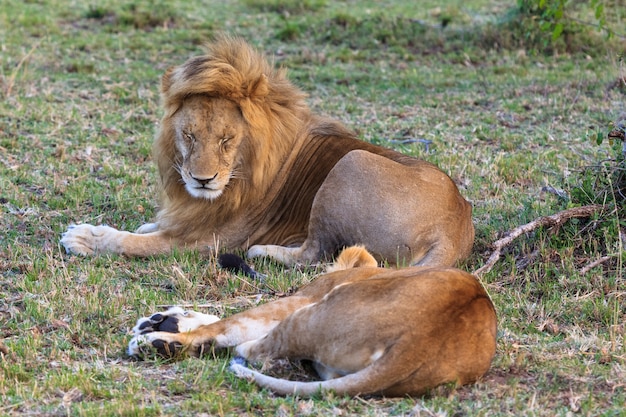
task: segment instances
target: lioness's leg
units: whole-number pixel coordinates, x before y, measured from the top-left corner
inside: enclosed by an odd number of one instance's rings
[[[302,288],[294,295],[268,303],[219,321],[213,322],[215,316],[209,316],[174,308],[162,313],[157,313],[148,318],[139,319],[137,324],[133,330],[135,334],[129,345],[129,355],[140,356],[144,346],[155,348],[163,356],[173,356],[177,351],[184,350],[193,355],[198,355],[211,348],[224,348],[236,346],[246,342],[262,338],[284,320],[298,310],[321,301],[333,288],[349,282],[365,280],[380,270],[376,268],[370,268],[357,274],[325,274]],[[359,267],[376,267],[375,259],[362,247],[350,247],[341,253],[332,268],[337,271]],[[212,322],[204,325],[203,320]]]
[[[191,320],[184,320],[182,309],[161,313],[157,313],[149,318],[140,319],[134,329],[135,335],[129,344],[128,353],[133,356],[140,356],[144,350],[154,348],[160,354],[167,357],[174,356],[177,352],[184,351],[192,355],[197,356],[212,349],[221,349],[235,346],[250,340],[261,338],[288,316],[298,309],[313,302],[309,297],[295,295],[271,302],[221,320],[208,324],[203,324],[194,319],[198,326],[190,329]],[[199,314],[194,312],[186,312],[190,315]],[[159,322],[152,327],[151,321]],[[161,317],[150,320],[157,314]],[[150,332],[151,327],[156,331]]]
[[[352,282],[345,282],[336,286],[319,301],[295,312],[270,331],[262,338],[242,343],[236,347],[236,354],[252,362],[261,362],[269,359],[286,358],[296,358],[311,359],[322,378],[331,378],[355,372],[366,367],[383,355],[399,337],[383,325],[400,328],[411,326],[407,323],[397,323],[389,320],[393,309],[391,300],[383,296],[390,294],[381,287],[383,299],[377,300],[379,292],[377,284],[381,279],[375,279]],[[379,339],[384,334],[393,334],[393,340]],[[380,310],[385,311],[382,318],[376,317]]]
[[[178,243],[160,231],[140,234],[123,231],[118,230],[108,226],[95,226],[88,224],[70,225],[67,231],[63,233],[61,241],[68,253],[75,253],[83,255],[90,255],[96,253],[114,253],[123,254],[131,256],[147,256],[166,253],[172,250]]]

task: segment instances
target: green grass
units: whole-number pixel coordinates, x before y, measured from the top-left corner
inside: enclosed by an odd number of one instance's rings
[[[0,229],[0,338],[7,350],[0,357],[0,415],[425,415],[624,415],[626,368],[625,328],[626,311],[623,257],[625,210],[612,211],[616,178],[610,176],[616,151],[606,140],[600,147],[595,140],[625,109],[623,38],[608,39],[591,28],[580,28],[555,43],[511,10],[510,2],[479,0],[464,2],[390,2],[258,0],[233,2],[133,1],[108,0],[103,2],[0,0]],[[153,218],[157,204],[156,172],[150,157],[151,141],[161,115],[157,85],[164,70],[202,52],[202,43],[221,30],[243,36],[289,69],[290,78],[309,94],[308,102],[315,111],[342,120],[363,138],[433,162],[450,174],[473,205],[477,235],[473,253],[462,267],[473,271],[484,264],[492,243],[513,227],[572,206],[594,202],[607,203],[607,211],[596,218],[572,221],[552,230],[538,230],[515,241],[491,272],[482,277],[499,312],[498,350],[491,371],[477,384],[419,399],[351,399],[328,394],[309,400],[276,397],[232,376],[226,369],[228,354],[204,359],[130,361],[124,351],[136,319],[171,304],[182,304],[226,316],[294,289],[313,278],[313,271],[288,270],[268,261],[258,261],[255,268],[271,276],[262,284],[218,270],[214,260],[189,251],[144,260],[113,256],[84,258],[65,254],[59,243],[60,234],[73,222],[103,223],[130,231]],[[619,33],[625,10],[621,2],[607,0],[607,25]],[[612,258],[582,275],[581,268],[607,254]],[[412,138],[433,141],[427,150],[421,143],[397,144],[397,140]],[[544,191],[547,186],[564,191],[565,197]]]

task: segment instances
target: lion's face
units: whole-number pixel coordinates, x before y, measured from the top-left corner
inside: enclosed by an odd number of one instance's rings
[[[243,140],[248,134],[247,125],[238,106],[231,101],[221,98],[216,98],[200,95],[196,95],[185,99],[180,109],[172,117],[172,121],[175,132],[175,144],[183,160],[179,162],[178,169],[187,191],[192,197],[214,200],[220,196],[231,179],[240,175],[239,148]]]

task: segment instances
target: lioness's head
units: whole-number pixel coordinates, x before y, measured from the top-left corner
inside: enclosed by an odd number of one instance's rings
[[[177,168],[188,193],[194,197],[212,200],[220,196],[230,180],[241,174],[242,153],[240,149],[243,140],[250,135],[249,128],[238,105],[231,101],[223,98],[214,98],[202,95],[194,95],[184,100],[179,110],[173,115],[172,119],[175,135],[175,145],[180,155],[181,160]]]

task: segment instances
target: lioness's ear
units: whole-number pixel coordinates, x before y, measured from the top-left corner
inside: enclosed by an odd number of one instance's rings
[[[161,79],[161,91],[165,93],[166,92],[170,89],[172,82],[171,77],[172,79],[172,74],[174,70],[174,67],[169,67],[163,75]]]
[[[253,98],[262,98],[268,95],[269,91],[269,83],[266,75],[262,74],[254,83],[251,83],[248,89],[248,97]]]
[[[339,255],[333,264],[326,268],[327,273],[344,270],[352,268],[365,267],[377,267],[377,260],[370,254],[364,246],[356,245],[344,249]]]

